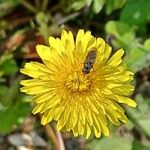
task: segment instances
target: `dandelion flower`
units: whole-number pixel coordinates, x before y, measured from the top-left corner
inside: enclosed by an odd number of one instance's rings
[[[35,107],[33,111],[33,115],[39,113],[42,117],[40,122],[44,125],[52,121],[52,120],[56,121],[58,131],[68,132],[72,131],[75,136],[83,135],[87,138],[93,133],[98,138],[102,135],[109,136],[108,122],[110,122],[115,125],[119,125],[127,122],[127,118],[123,109],[119,104],[126,104],[132,107],[136,107],[136,103],[128,97],[135,88],[129,83],[133,78],[133,72],[127,71],[125,66],[122,62],[122,57],[125,52],[121,49],[111,56],[111,47],[101,38],[96,38],[92,36],[90,31],[84,32],[84,30],[79,30],[75,41],[72,32],[67,32],[63,30],[60,38],[49,37],[49,46],[37,45],[36,50],[43,62],[44,63],[34,62],[26,63],[24,68],[20,72],[31,77],[31,79],[21,81],[22,86],[21,91],[33,96],[32,99],[35,103]],[[90,60],[92,56],[88,56],[93,48],[95,51],[93,61]]]

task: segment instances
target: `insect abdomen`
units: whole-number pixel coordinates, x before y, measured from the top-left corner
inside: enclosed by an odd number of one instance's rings
[[[83,73],[86,74],[90,73],[90,71],[93,66],[94,65],[97,54],[97,51],[94,47],[93,49],[89,51],[84,62],[84,66],[82,70]]]

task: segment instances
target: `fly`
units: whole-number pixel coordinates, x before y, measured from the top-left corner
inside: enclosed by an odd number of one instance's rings
[[[83,73],[86,74],[90,73],[90,71],[94,64],[96,59],[97,53],[97,52],[96,48],[94,48],[90,50],[87,55],[84,62],[84,66],[82,70]]]

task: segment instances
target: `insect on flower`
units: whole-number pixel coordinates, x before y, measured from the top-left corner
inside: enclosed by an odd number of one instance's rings
[[[118,126],[123,123],[127,123],[128,118],[126,117],[124,109],[120,105],[120,103],[133,107],[137,105],[135,101],[128,97],[133,92],[134,88],[130,83],[133,79],[133,73],[129,71],[124,65],[122,58],[124,54],[124,50],[120,49],[111,56],[112,48],[101,38],[92,36],[90,31],[79,30],[75,39],[71,31],[67,32],[63,30],[60,38],[49,37],[49,46],[41,45],[37,45],[36,48],[38,54],[43,62],[29,62],[25,64],[24,68],[19,71],[24,74],[29,76],[29,79],[21,80],[21,91],[27,93],[35,104],[35,106],[32,112],[41,116],[41,124],[44,125],[55,120],[57,126],[57,130],[65,132],[72,132],[75,137],[83,135],[88,139],[92,133],[99,139],[102,135],[109,136],[109,122]]]
[[[88,53],[86,57],[84,62],[84,66],[82,70],[83,73],[86,74],[90,73],[90,71],[93,66],[94,65],[97,54],[97,52],[96,48],[92,48]]]

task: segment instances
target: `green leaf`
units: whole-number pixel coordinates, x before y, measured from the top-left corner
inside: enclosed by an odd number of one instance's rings
[[[3,105],[6,105],[4,104],[8,105],[10,103],[8,102],[12,102],[10,100],[10,96],[9,98],[8,95],[11,96],[7,93],[9,93],[9,88],[3,85],[0,85],[0,99]],[[6,93],[8,94],[5,94]]]
[[[14,61],[11,57],[11,59],[7,59],[1,64],[0,65],[0,71],[2,71],[4,75],[11,75],[15,74],[18,70],[17,63],[16,65],[15,59]]]
[[[150,98],[146,98],[144,102],[149,105],[150,105]]]
[[[124,35],[125,33],[131,31],[131,30],[130,26],[122,22],[118,21],[110,21],[106,24],[105,29],[107,33],[107,34],[111,34],[117,37],[120,36]]]
[[[150,38],[148,39],[144,42],[144,45],[145,51],[150,52]]]
[[[126,1],[127,0],[107,0],[106,7],[106,12],[108,15],[111,14],[112,11],[118,9],[122,7]]]
[[[103,7],[104,3],[105,5],[105,0],[94,0],[93,5],[93,9],[95,13],[99,13]]]
[[[5,85],[0,85],[0,99],[2,108],[0,112],[0,132],[7,133],[11,131],[13,127],[14,127],[20,123],[20,119],[24,120],[23,119],[24,117],[31,112],[30,106],[29,103],[25,102],[26,98],[25,94],[19,93],[20,78],[16,78],[12,83],[10,87],[6,87]]]
[[[2,133],[6,133],[10,132],[13,128],[14,127],[17,125],[18,125],[23,122],[20,122],[21,119],[22,121],[24,117],[31,111],[29,103],[21,101],[21,95],[19,99],[19,96],[17,101],[14,105],[10,105],[10,106],[5,108],[5,110],[1,111],[0,112],[0,119],[1,117],[0,122],[1,120],[0,127],[0,132]]]
[[[93,0],[86,0],[87,5],[90,6]]]
[[[129,117],[133,122],[133,123],[139,127],[140,127],[141,131],[142,133],[143,131],[146,135],[150,136],[150,119],[149,115],[150,113],[149,106],[143,101],[145,101],[143,97],[141,95],[137,95],[136,98],[135,98],[138,104],[137,107],[138,105],[137,109],[134,109],[129,107],[125,107],[127,113]]]
[[[0,85],[0,99],[2,103],[5,107],[9,107],[11,104],[12,106],[12,104],[16,98],[19,94],[19,90],[20,84],[19,85],[20,81],[20,78],[18,78],[13,81],[11,86],[9,87],[8,87],[4,85]]]
[[[50,34],[49,27],[49,23],[51,20],[51,16],[48,14],[42,13],[44,12],[39,12],[38,14],[37,12],[36,18],[36,22],[37,22],[39,26],[38,29],[41,35],[43,35],[43,36],[47,42],[49,41],[47,41]]]
[[[82,8],[86,5],[86,1],[84,0],[80,0],[73,2],[73,3],[71,7],[76,10],[80,10]],[[89,2],[89,6],[91,4],[90,0]],[[93,0],[91,0],[91,1],[92,1]]]
[[[149,150],[150,148],[149,146],[150,146],[150,145],[143,145],[145,144],[140,143],[140,141],[136,140],[134,140],[132,146],[133,144],[132,150]]]
[[[121,48],[120,47],[127,51],[129,51],[133,48],[131,47],[136,47],[136,43],[137,45],[135,37],[134,32],[130,31],[128,32],[127,32],[121,36],[122,35],[118,36],[118,38],[117,39],[113,41],[113,45],[117,48]]]
[[[19,0],[1,0],[0,3],[0,18],[11,12],[15,6],[16,7],[19,3]]]
[[[3,111],[4,111],[5,107],[1,104],[3,103],[0,103],[0,112]]]
[[[126,4],[124,5],[124,9],[122,10],[120,20],[127,23],[131,25],[137,25],[141,26],[149,21],[150,21],[150,1],[148,0],[127,0]]]
[[[125,137],[121,137],[113,135],[111,135],[111,136],[100,139],[95,140],[88,144],[88,146],[89,150],[132,150],[132,139]]]
[[[110,21],[106,24],[105,28],[106,32],[113,37],[112,40],[113,45],[115,48],[119,48],[121,47],[125,49],[125,50],[129,49],[129,47],[133,46],[134,43],[134,47],[136,43],[134,42],[136,42],[134,29],[133,29],[128,25],[122,22],[118,21]]]
[[[147,62],[149,55],[148,55],[140,48],[137,47],[133,48],[129,50],[128,51],[128,52],[125,58],[125,62],[126,62],[130,70],[133,70],[131,71],[135,72],[141,69],[147,65]]]
[[[99,13],[103,7],[106,1],[107,0],[76,0],[78,1],[74,1],[71,5],[71,9],[72,8],[76,10],[79,10],[85,6],[85,5],[90,6],[92,6],[92,11],[93,9],[94,13]]]

